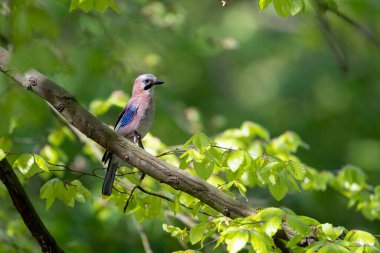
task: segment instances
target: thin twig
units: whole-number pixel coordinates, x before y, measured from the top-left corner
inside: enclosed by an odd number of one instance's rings
[[[148,238],[143,229],[143,228],[140,223],[138,223],[134,215],[132,218],[132,219],[135,226],[140,236],[144,249],[145,253],[153,253],[153,252],[150,245]]]
[[[347,56],[339,43],[334,36],[327,18],[320,13],[317,13],[316,17],[319,22],[322,33],[323,34],[331,49],[340,68],[342,72],[348,72]]]
[[[320,0],[314,0],[317,5],[323,10],[325,10],[329,11],[333,13],[347,23],[355,28],[355,29],[376,46],[380,47],[380,37],[376,34],[369,28],[361,24],[350,17],[336,8],[332,8],[324,2]]]
[[[203,247],[198,248],[197,251],[199,251],[208,247],[218,241],[220,237],[218,237],[214,239],[204,245],[203,246]]]
[[[178,146],[180,147],[177,147],[173,149],[166,152],[160,154],[155,157],[160,157],[164,156],[178,153],[182,153],[186,151],[188,148],[183,149],[182,146]]]

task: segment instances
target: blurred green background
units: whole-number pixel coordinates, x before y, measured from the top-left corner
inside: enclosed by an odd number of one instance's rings
[[[307,3],[305,14],[285,19],[278,17],[271,6],[261,14],[255,0],[230,1],[224,8],[219,1],[155,1],[141,0],[117,1],[121,14],[109,10],[102,14],[95,11],[85,13],[78,10],[69,12],[70,1],[16,0],[0,0],[0,22],[1,46],[12,50],[11,66],[22,71],[34,68],[47,75],[75,95],[76,99],[87,108],[93,100],[105,100],[116,90],[122,90],[129,96],[135,76],[142,73],[153,73],[165,81],[165,85],[157,89],[157,113],[151,132],[168,145],[183,144],[194,132],[201,131],[213,136],[227,128],[240,126],[243,121],[251,120],[263,125],[275,136],[287,130],[294,130],[311,148],[299,151],[298,155],[307,165],[323,170],[335,170],[348,163],[355,164],[365,170],[372,185],[380,183],[380,47],[373,44],[344,21],[331,13],[326,13],[336,42],[340,44],[347,58],[348,72],[342,71],[322,32],[312,7]],[[56,202],[49,211],[45,211],[45,202],[38,197],[42,179],[34,178],[26,182],[27,190],[43,219],[62,246],[69,252],[143,252],[139,236],[131,219],[119,215],[117,210],[110,207],[104,208],[100,198],[94,205],[84,204],[71,208]],[[46,136],[61,123],[50,111],[44,102],[31,93],[25,92],[4,75],[0,75],[0,108],[1,112],[0,136],[11,138],[13,142],[12,152],[38,152],[47,143]],[[353,209],[347,209],[347,200],[332,191],[317,193],[293,193],[279,203],[271,200],[267,191],[254,190],[251,196],[256,206],[284,205],[297,212],[336,225],[367,230],[378,235],[380,222],[366,220]],[[380,34],[380,1],[336,0],[339,9],[355,20]],[[4,230],[14,234],[18,245],[25,236],[18,214],[14,211],[2,185],[0,185],[1,202],[0,213],[0,241],[10,240]],[[167,252],[180,248],[177,241],[162,231],[160,220],[143,223],[154,252]],[[79,142],[72,141],[62,146],[68,165],[83,158],[86,168],[101,167],[98,163],[86,157]],[[121,109],[115,106],[99,118],[112,126]],[[91,178],[83,178],[84,185],[100,193],[101,181]]]

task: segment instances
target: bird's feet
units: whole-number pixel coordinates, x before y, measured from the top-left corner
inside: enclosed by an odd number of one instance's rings
[[[134,143],[138,144],[139,147],[143,149],[144,149],[141,139],[141,135],[136,131],[134,131]]]

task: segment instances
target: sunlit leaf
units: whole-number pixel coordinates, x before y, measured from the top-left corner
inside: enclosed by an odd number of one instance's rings
[[[269,133],[265,128],[258,124],[250,121],[247,121],[242,124],[241,128],[243,135],[250,138],[255,138],[253,137],[258,136],[261,138],[265,140],[268,140],[270,137]]]
[[[327,243],[321,247],[317,252],[318,253],[350,253],[351,251],[344,247],[338,244],[332,243]]]
[[[245,246],[249,239],[249,235],[247,231],[241,230],[242,231],[237,231],[234,233],[229,234],[226,238],[225,241],[227,245],[227,249],[229,253],[235,253],[241,250]]]
[[[267,253],[271,252],[270,248],[271,244],[271,239],[255,231],[252,231],[251,236],[251,242],[252,248],[256,251],[254,252]]]
[[[51,180],[50,180],[43,185],[40,190],[40,196],[42,199],[46,199],[46,209],[49,209],[54,202],[56,197],[61,197],[64,195],[65,187],[63,183],[60,179],[56,178],[55,178]]]
[[[259,3],[260,10],[262,11],[273,1],[271,0],[260,0]]]
[[[6,153],[1,149],[0,150],[0,161],[4,159],[6,157]]]
[[[273,236],[280,228],[281,230],[283,215],[285,214],[284,211],[278,208],[267,208],[262,210],[254,217],[259,221],[261,221],[263,225],[260,227],[260,231],[264,231],[268,236]]]
[[[202,163],[194,162],[193,165],[195,170],[198,176],[205,180],[207,180],[211,175],[213,171],[215,164],[215,162],[207,159],[206,159],[201,162]]]
[[[29,178],[36,174],[37,173],[44,171],[48,171],[48,169],[44,166],[44,162],[42,158],[41,159],[37,158],[38,161],[39,159],[40,164],[44,169],[43,171],[42,168],[37,165],[35,158],[38,155],[28,154],[23,154],[17,158],[13,165],[14,168],[18,168],[20,172],[28,178]]]
[[[47,162],[40,156],[36,154],[32,155],[34,156],[34,161],[39,168],[43,171],[47,172],[49,171]]]
[[[200,241],[203,237],[206,229],[208,225],[208,223],[206,222],[202,222],[194,226],[190,231],[190,241],[193,245],[194,244]]]
[[[278,15],[279,15],[286,18],[287,17],[290,15],[290,10],[292,5],[291,0],[273,0],[273,4]]]
[[[231,171],[235,172],[240,169],[245,165],[245,157],[243,151],[239,150],[235,150],[237,151],[232,152],[227,161],[228,166]]]
[[[196,134],[192,137],[192,141],[195,146],[202,151],[210,147],[211,142],[209,138],[203,133],[200,133],[202,132]]]
[[[274,179],[269,181],[271,182],[269,184],[268,182],[268,187],[271,194],[274,198],[278,201],[285,197],[288,191],[288,188],[284,182],[280,180],[277,176],[271,175],[270,178]]]
[[[185,242],[187,242],[189,238],[188,231],[187,233],[187,228],[181,229],[177,227],[166,224],[163,224],[162,226],[163,230],[171,234],[172,237],[179,239]]]
[[[285,220],[286,220],[285,224],[292,230],[295,232],[295,236],[289,240],[288,245],[287,243],[288,247],[290,247],[296,245],[299,241],[309,233],[310,229],[309,225],[304,221],[296,216],[297,215],[293,215],[287,214]]]
[[[305,5],[304,0],[292,0],[291,7],[290,11],[293,16],[301,12],[304,12],[305,8]]]
[[[371,234],[367,232],[358,230],[352,230],[348,232],[345,237],[344,240],[357,243],[361,245],[367,245],[374,246],[377,241],[375,237]]]
[[[115,12],[119,13],[120,11],[116,4],[113,0],[95,0],[95,9],[100,12],[102,13],[106,11],[108,8],[112,8]]]
[[[318,231],[319,238],[325,238],[328,240],[333,241],[337,239],[344,231],[345,229],[342,227],[334,227],[330,224],[328,223],[324,223],[326,224],[320,224],[318,227],[319,230]]]

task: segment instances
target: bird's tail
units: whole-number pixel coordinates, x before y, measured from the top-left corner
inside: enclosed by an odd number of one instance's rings
[[[118,166],[118,159],[114,156],[111,154],[109,158],[109,161],[104,180],[102,188],[102,194],[107,196],[111,195],[113,186],[113,184]]]

